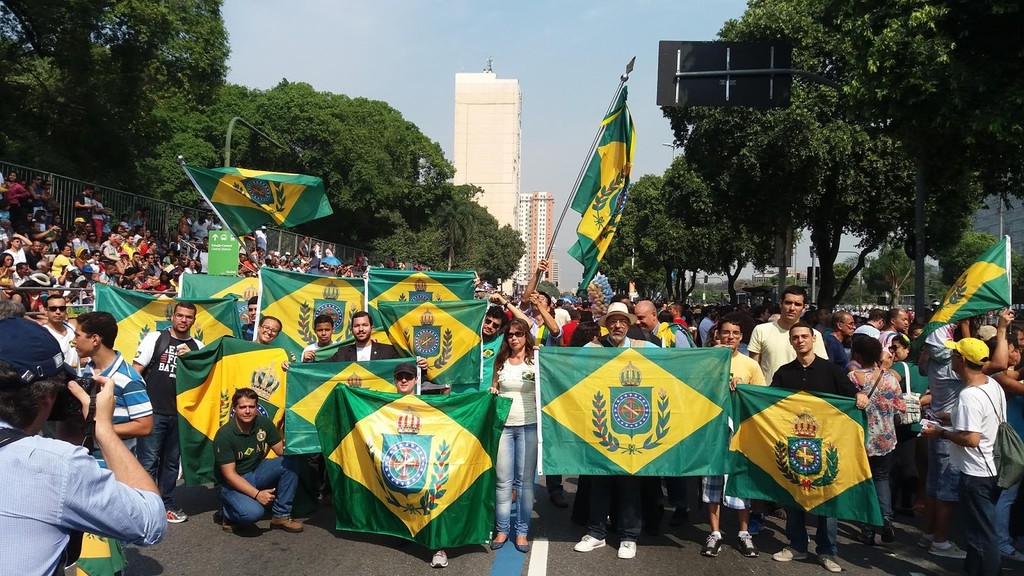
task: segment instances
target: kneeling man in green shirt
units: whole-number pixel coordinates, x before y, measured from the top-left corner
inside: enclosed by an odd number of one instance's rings
[[[292,505],[298,482],[298,478],[291,458],[283,457],[284,443],[281,434],[269,418],[259,413],[259,398],[256,392],[248,387],[237,390],[232,397],[233,418],[217,432],[214,440],[215,454],[215,474],[219,488],[219,496],[222,504],[221,521],[223,529],[230,532],[236,526],[251,526],[263,517],[266,506],[272,504],[273,517],[269,527],[294,533],[303,532],[303,524],[291,518]],[[266,459],[272,449],[278,458]]]

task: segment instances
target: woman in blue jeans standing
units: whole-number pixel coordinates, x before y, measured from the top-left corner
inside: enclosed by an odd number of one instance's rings
[[[534,363],[534,344],[529,325],[522,319],[514,318],[506,329],[505,338],[495,359],[495,370],[490,391],[512,400],[512,406],[500,439],[496,463],[496,534],[491,544],[492,550],[500,549],[509,539],[513,484],[522,487],[515,502],[517,507],[516,538],[514,545],[521,552],[529,552],[528,532],[534,501],[534,480],[537,462],[537,426],[535,405],[536,391],[536,367]]]

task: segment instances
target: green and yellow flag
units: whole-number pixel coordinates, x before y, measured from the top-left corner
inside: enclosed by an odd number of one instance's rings
[[[261,289],[259,301],[261,318],[268,315],[278,318],[283,324],[282,330],[274,344],[281,346],[298,358],[303,348],[316,342],[313,323],[317,315],[328,314],[334,319],[334,341],[351,340],[350,323],[353,314],[363,309],[364,283],[363,279],[322,276],[263,267],[259,274]]]
[[[434,271],[418,271],[377,268],[369,268],[366,288],[367,308],[371,315],[375,329],[374,337],[379,339],[386,337],[383,328],[383,319],[378,310],[378,302],[403,302],[410,303],[430,301],[443,301],[472,300],[474,296],[474,284],[475,274],[471,271],[456,271],[452,272]]]
[[[542,461],[543,474],[629,475],[660,476],[716,475],[728,472],[728,452],[729,350],[721,348],[696,349],[626,348],[560,348],[542,347],[539,353]]]
[[[280,227],[292,227],[333,213],[322,180],[316,177],[298,174],[268,172],[231,167],[206,169],[192,166],[184,166],[186,171],[197,187],[235,236],[240,237],[267,223],[273,223]]]
[[[190,302],[197,307],[196,321],[192,329],[192,335],[205,343],[223,336],[240,336],[241,330],[236,303],[233,297],[212,299],[176,299],[163,296],[158,297],[104,285],[97,284],[95,288],[96,300],[96,310],[110,312],[118,323],[118,335],[115,341],[115,348],[126,358],[134,358],[139,344],[146,335],[155,330],[163,330],[170,327],[175,306],[179,302]]]
[[[339,386],[334,388],[315,420],[333,491],[337,529],[390,535],[416,542],[432,550],[485,543],[494,523],[495,465],[498,443],[512,401],[485,392],[445,397],[400,395]]]
[[[968,269],[963,272],[945,296],[940,307],[933,315],[916,342],[923,343],[929,334],[941,327],[973,316],[1011,307],[1011,258],[1009,238],[1005,236],[1002,240],[983,253]]]
[[[865,412],[856,408],[854,399],[833,395],[751,385],[738,385],[734,397],[734,420],[738,424],[730,448],[736,472],[731,476],[726,491],[728,495],[772,501],[820,515],[881,526],[882,522],[865,446],[867,426]]]
[[[283,420],[286,394],[286,372],[280,367],[288,358],[284,349],[233,338],[221,338],[198,350],[192,351],[178,357],[176,377],[178,417],[182,467],[186,484],[197,485],[214,481],[214,457],[213,440],[218,430],[232,418],[231,397],[238,388],[253,388],[259,396],[259,411],[280,426]]]
[[[368,390],[397,393],[393,381],[395,367],[410,359],[391,359],[362,362],[334,362],[292,363],[289,372],[289,385],[286,390],[285,430],[287,434],[285,449],[286,454],[319,454],[321,449],[315,426],[315,417],[336,386],[348,386]]]
[[[112,576],[122,573],[127,564],[121,543],[99,535],[84,533],[82,540],[82,545],[80,555],[76,563],[76,576]]]
[[[247,307],[249,299],[258,294],[259,290],[259,282],[258,278],[248,277],[216,276],[205,274],[183,274],[179,279],[179,297],[189,299],[202,299],[236,297],[240,324],[244,326],[248,321]]]
[[[627,199],[635,139],[633,122],[627,103],[627,90],[624,85],[612,110],[602,121],[603,130],[598,145],[570,206],[582,216],[577,232],[578,240],[569,250],[569,254],[584,266],[583,278],[580,286],[581,290],[585,289],[596,274],[599,264],[611,243]]]
[[[462,300],[458,301],[431,301],[407,303],[380,302],[379,306],[387,336],[399,351],[407,355],[425,357],[428,362],[425,378],[433,383],[448,386],[478,386],[482,377],[482,349],[481,330],[488,303],[483,300]]]

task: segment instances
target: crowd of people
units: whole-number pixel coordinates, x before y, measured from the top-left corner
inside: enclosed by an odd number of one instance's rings
[[[510,398],[512,407],[502,433],[496,458],[494,550],[510,541],[518,551],[529,552],[537,454],[536,369],[533,351],[540,346],[615,347],[730,347],[731,385],[754,384],[849,396],[866,412],[868,457],[883,522],[880,526],[859,526],[863,545],[894,540],[894,514],[924,514],[924,531],[918,543],[932,555],[965,559],[966,574],[996,574],[1001,559],[1021,560],[1017,488],[995,489],[993,447],[996,424],[1006,418],[1020,432],[1024,421],[1024,375],[1019,371],[1024,334],[1011,311],[946,326],[927,334],[919,350],[910,344],[924,324],[903,309],[871,310],[862,318],[845,311],[808,310],[806,290],[796,285],[783,291],[778,306],[693,306],[615,296],[596,319],[588,302],[561,301],[530,286],[518,303],[493,291],[482,329],[484,377],[477,389]],[[71,528],[94,530],[116,541],[154,543],[164,530],[153,528],[148,491],[161,498],[164,523],[181,523],[189,517],[174,499],[180,457],[174,377],[178,355],[204,346],[192,333],[197,310],[186,301],[175,306],[169,328],[149,334],[130,363],[114,347],[118,327],[112,315],[96,310],[69,321],[67,311],[79,296],[51,286],[35,323],[20,318],[34,301],[12,297],[0,303],[0,337],[25,334],[38,340],[30,359],[20,347],[0,341],[0,428],[14,436],[37,433],[57,398],[64,360],[76,366],[74,378],[90,377],[100,384],[93,418],[93,458],[114,474],[82,476],[137,517],[134,526],[104,524],[105,506],[86,511],[73,527],[61,519],[45,523],[46,541],[66,541]],[[287,437],[258,413],[258,396],[246,388],[233,396],[234,417],[215,435],[215,467],[221,504],[216,519],[226,531],[238,531],[259,521],[268,506],[272,511],[271,528],[301,533],[304,524],[290,516],[296,475],[289,457],[266,459],[271,452],[281,454]],[[619,559],[635,558],[642,533],[658,532],[667,498],[673,526],[691,521],[684,478],[581,476],[571,516],[586,529],[574,550],[584,554],[605,546],[613,530]],[[758,557],[757,538],[768,514],[785,515],[787,547],[771,557],[781,563],[809,558],[805,510],[725,496],[726,477],[705,477],[699,482],[710,531],[700,554],[717,557],[727,541],[719,523],[723,505],[740,515],[734,547],[743,557]],[[398,357],[395,347],[374,340],[371,316],[362,311],[352,317],[353,344],[338,349],[331,361],[362,361]],[[840,572],[836,518],[818,517],[815,552],[819,563],[829,572]],[[268,315],[256,319],[254,300],[245,337],[270,346],[283,328],[280,320]],[[40,469],[30,453],[0,449],[0,471],[24,473]],[[56,551],[43,556],[0,559],[0,573],[22,573],[28,561],[55,568],[62,559]],[[289,362],[316,361],[315,349],[331,344],[332,317],[314,318],[318,341]],[[396,389],[413,393],[419,357],[395,370]],[[555,507],[569,507],[560,476],[545,476],[546,495]],[[26,512],[6,510],[20,503],[5,501],[0,507],[0,530],[11,533]],[[119,227],[99,246],[100,259],[111,249],[122,261]],[[964,520],[964,550],[952,541],[952,517],[958,508]],[[445,550],[436,550],[430,562],[439,568],[449,564]],[[55,266],[75,267],[80,256],[73,251]],[[80,444],[66,423],[53,432]],[[137,250],[126,257],[131,263],[142,249],[144,236],[129,242]],[[117,438],[135,464],[129,465],[110,439]],[[446,388],[425,384],[420,393],[451,393]],[[158,243],[141,254],[144,261],[161,253]],[[900,420],[916,410],[925,415],[923,422]],[[80,387],[69,385],[76,398],[90,399]],[[64,506],[66,496],[54,496],[53,506]],[[76,230],[62,252],[81,238]]]
[[[205,273],[207,268],[210,232],[222,229],[213,213],[207,210],[184,210],[176,223],[164,228],[153,226],[149,210],[144,208],[119,214],[104,205],[103,193],[87,184],[73,197],[73,215],[62,214],[60,200],[50,191],[50,182],[39,175],[24,183],[15,172],[11,172],[0,187],[0,299],[12,299],[23,303],[29,311],[42,312],[45,288],[60,288],[73,305],[92,304],[92,285],[103,284],[155,293],[175,293],[181,275]],[[364,253],[358,252],[351,261],[343,262],[333,253],[336,247],[305,237],[298,243],[294,253],[268,248],[267,227],[261,227],[242,239],[246,248],[239,251],[239,274],[253,276],[264,266],[301,272],[336,276],[361,277],[371,263]],[[391,268],[426,270],[425,266],[391,260],[372,263]]]

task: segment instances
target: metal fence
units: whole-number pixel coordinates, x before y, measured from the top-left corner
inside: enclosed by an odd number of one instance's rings
[[[117,222],[130,219],[136,211],[148,211],[147,228],[155,232],[174,233],[178,222],[185,210],[200,214],[210,214],[213,220],[217,221],[216,217],[205,203],[201,206],[186,206],[92,183],[45,171],[0,160],[0,168],[4,179],[12,172],[16,172],[20,180],[26,187],[30,186],[34,177],[39,176],[50,182],[52,195],[60,209],[61,218],[65,229],[71,229],[74,215],[74,197],[88,184],[92,184],[102,195],[101,203],[108,212],[115,229]],[[286,230],[267,227],[267,250],[297,254],[305,236]],[[336,258],[345,263],[353,263],[359,253],[374,261],[372,253],[363,249],[335,243],[324,239],[309,237],[310,249],[317,241],[325,248],[330,248]]]

